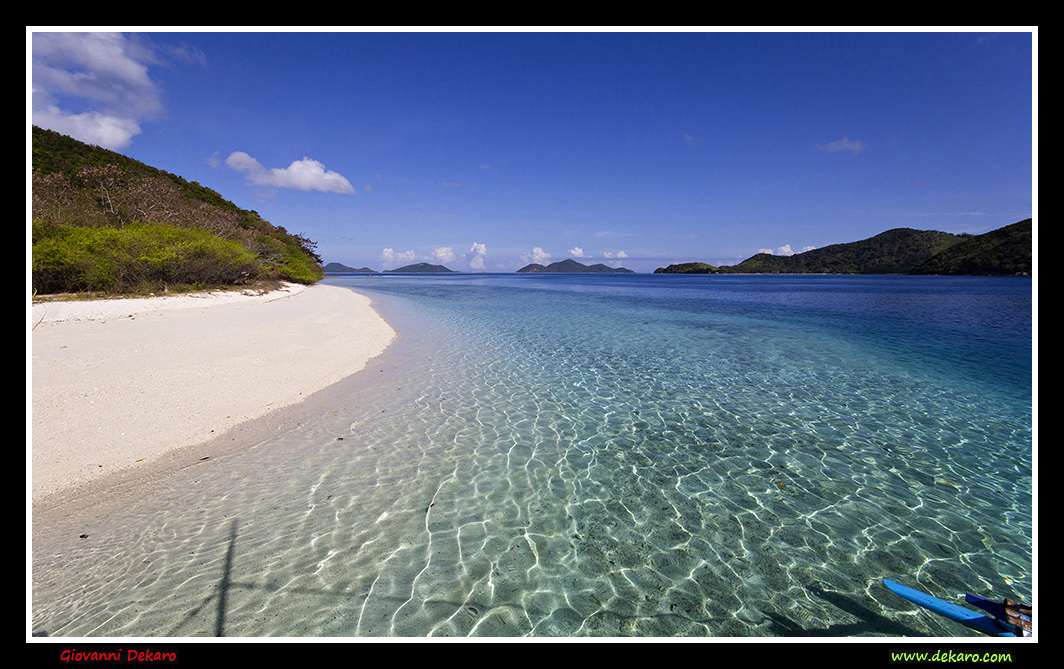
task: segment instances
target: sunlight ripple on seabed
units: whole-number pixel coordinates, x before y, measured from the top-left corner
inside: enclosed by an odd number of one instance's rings
[[[518,294],[458,281],[366,281],[335,279],[375,296],[403,337],[358,386],[349,410],[303,424],[238,457],[202,470],[193,485],[140,501],[84,541],[53,555],[35,555],[33,628],[55,636],[771,636],[952,635],[958,632],[929,617],[911,617],[875,585],[884,577],[917,582],[935,590],[1029,597],[1031,585],[1031,424],[1029,383],[1000,350],[984,370],[952,365],[944,350],[921,351],[884,321],[832,321],[831,301],[824,295],[823,315],[798,319],[743,294],[737,281],[720,300],[655,293],[656,287],[611,280],[609,299],[580,283],[563,298],[547,289],[526,292],[511,278],[502,284]],[[997,302],[972,299],[956,308],[1000,310]]]

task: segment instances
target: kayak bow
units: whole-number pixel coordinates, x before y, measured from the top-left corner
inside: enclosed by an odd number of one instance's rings
[[[883,579],[884,585],[896,594],[935,613],[973,629],[992,636],[1011,637],[1018,635],[994,618],[889,580]]]

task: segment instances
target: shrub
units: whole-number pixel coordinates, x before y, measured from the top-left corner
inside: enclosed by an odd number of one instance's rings
[[[313,241],[266,222],[256,211],[241,209],[209,188],[104,149],[34,126],[32,186],[33,287],[39,292],[66,292],[77,290],[126,291],[152,284],[218,285],[251,280],[284,280],[312,283],[324,277]]]
[[[254,254],[236,242],[219,238],[203,230],[178,227],[154,223],[131,223],[122,228],[34,225],[34,241],[32,257],[32,286],[39,293],[90,291],[118,292],[138,290],[147,285],[181,285],[214,286],[236,283],[259,276],[258,262]]]

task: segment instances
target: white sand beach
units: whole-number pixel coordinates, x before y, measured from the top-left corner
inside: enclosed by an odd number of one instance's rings
[[[372,308],[368,297],[338,286],[285,284],[282,289],[263,294],[231,291],[131,299],[37,303],[31,307],[30,406],[32,501],[38,500],[120,472],[146,466],[178,449],[212,440],[239,425],[294,404],[360,370],[387,347],[397,334]]]

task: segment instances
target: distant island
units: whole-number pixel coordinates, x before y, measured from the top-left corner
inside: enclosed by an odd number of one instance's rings
[[[709,264],[701,262],[689,262],[669,265],[668,267],[656,269],[654,273],[660,274],[665,273],[692,274],[690,273],[715,273],[720,272],[718,268]]]
[[[422,262],[380,272],[367,267],[359,268],[352,268],[337,262],[330,262],[321,268],[328,273],[351,273],[368,274],[391,273],[451,273],[455,271],[444,266],[431,264]]]
[[[384,270],[385,273],[450,273],[454,271],[441,265],[436,265],[422,262],[405,266],[390,270]]]
[[[1025,220],[980,235],[958,234],[902,228],[892,229],[865,240],[832,245],[789,256],[760,253],[736,265],[715,267],[705,263],[684,263],[656,269],[656,274],[691,273],[781,273],[961,275],[1028,276],[1033,272],[1033,244],[1032,219]]]
[[[600,263],[588,266],[571,259],[555,262],[545,266],[538,263],[532,263],[521,268],[515,273],[634,273],[633,271],[622,267],[612,268],[604,264]]]
[[[374,274],[379,273],[374,270],[367,267],[359,268],[352,268],[337,262],[331,262],[323,266],[323,271],[329,273],[369,273]]]

